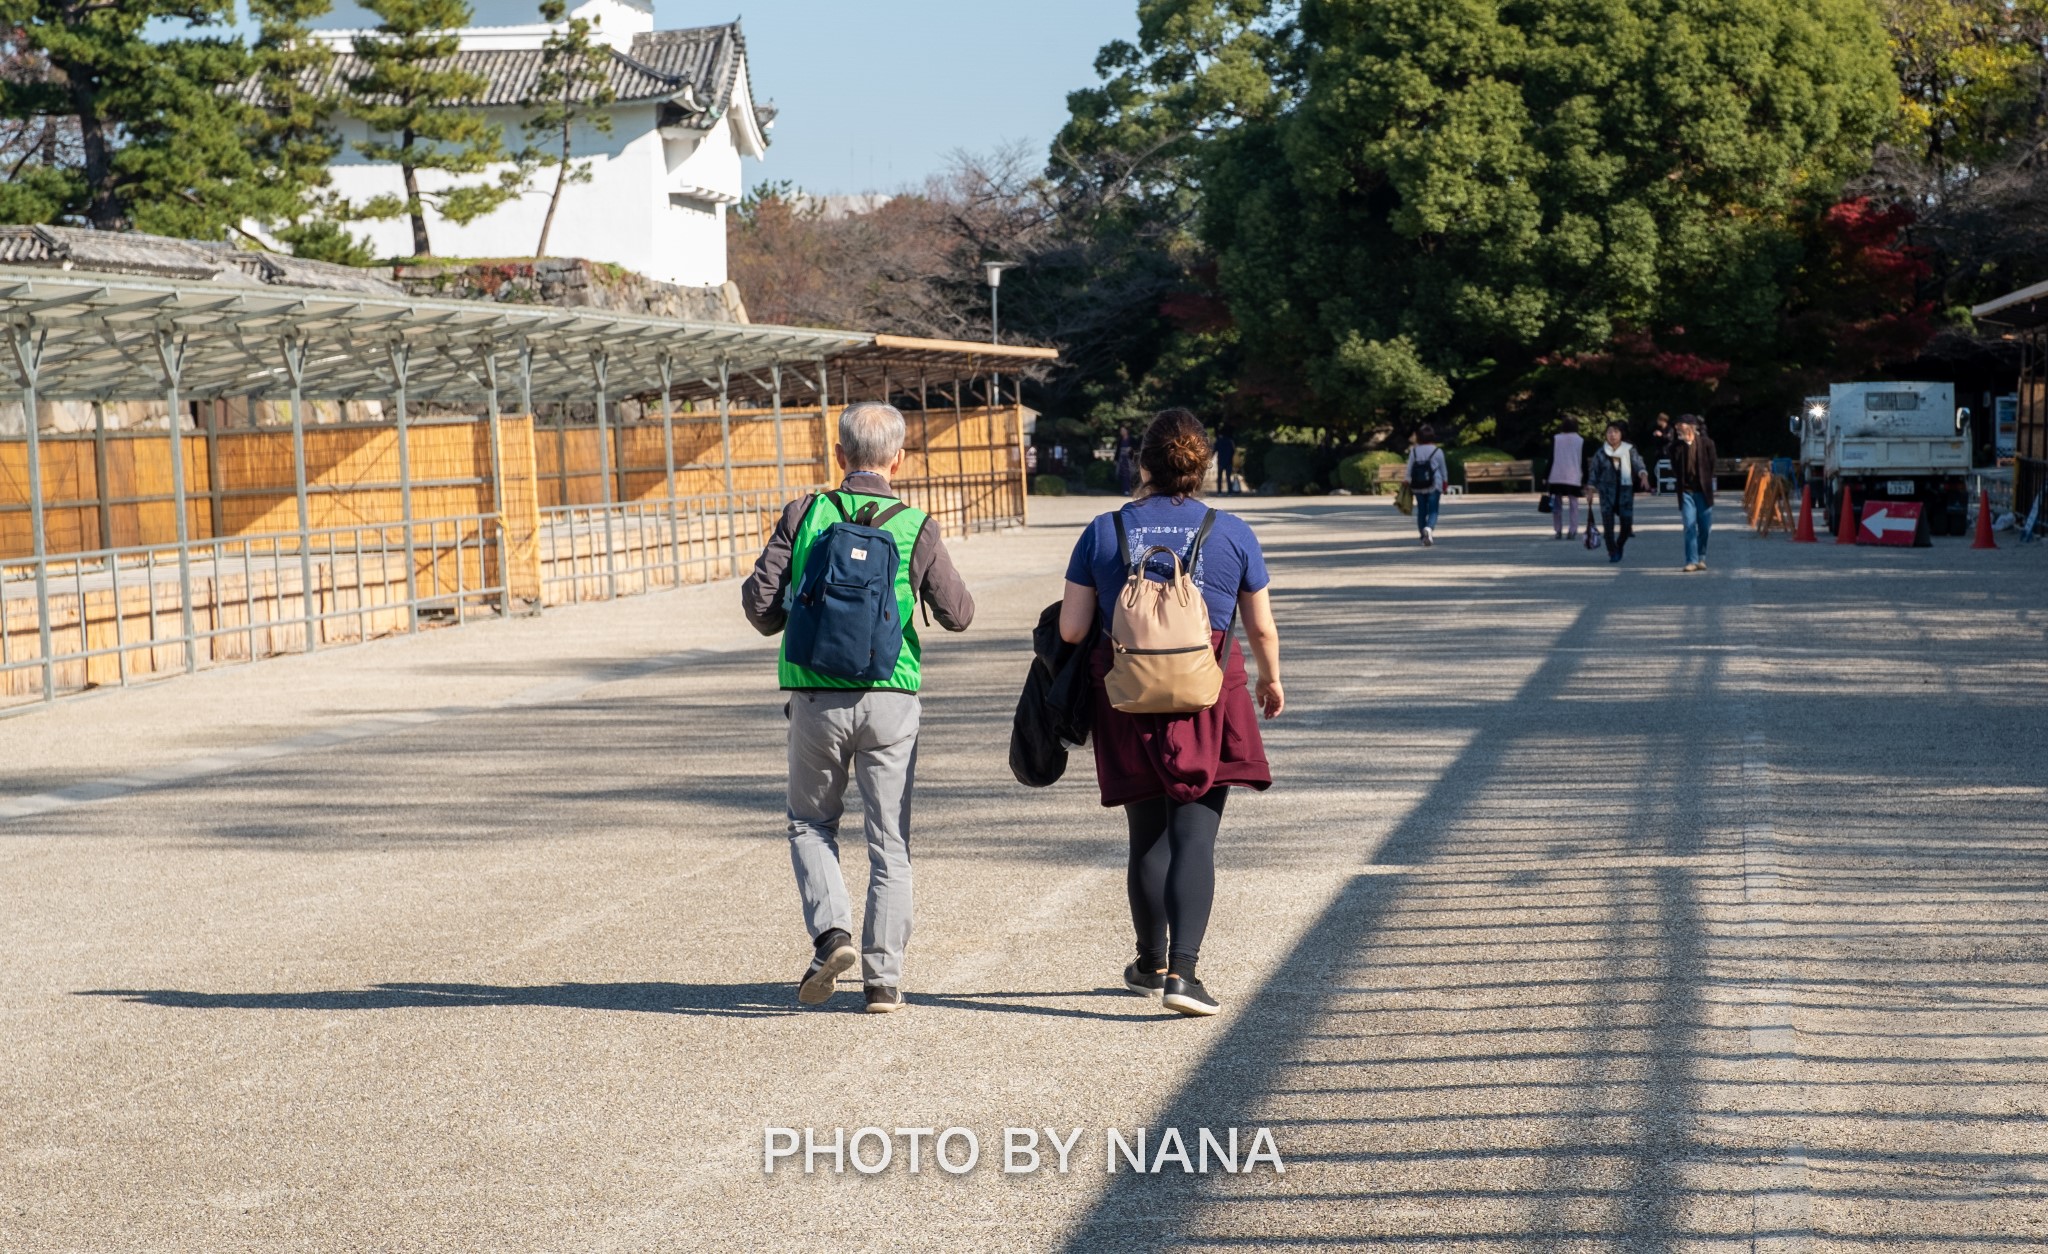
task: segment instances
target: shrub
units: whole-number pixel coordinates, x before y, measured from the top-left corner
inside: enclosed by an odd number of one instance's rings
[[[1402,454],[1387,450],[1378,450],[1354,455],[1343,460],[1338,467],[1337,476],[1341,485],[1355,494],[1391,493],[1397,490],[1398,484],[1379,484],[1378,477],[1380,467],[1391,464],[1398,465],[1406,460]]]
[[[1083,484],[1089,489],[1094,490],[1115,492],[1118,486],[1113,462],[1094,458],[1085,464],[1082,475]]]
[[[1065,479],[1052,474],[1041,474],[1033,480],[1032,488],[1033,494],[1045,496],[1064,496],[1068,494],[1068,485]]]

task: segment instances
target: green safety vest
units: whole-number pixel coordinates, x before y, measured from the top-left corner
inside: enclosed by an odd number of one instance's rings
[[[911,581],[911,565],[915,543],[927,519],[926,513],[908,506],[880,527],[896,541],[899,560],[896,575],[896,591],[904,645],[893,673],[884,683],[868,683],[820,674],[792,663],[787,657],[786,640],[779,651],[779,680],[781,689],[894,690],[916,693],[921,685],[921,645],[913,621],[917,596]],[[801,584],[810,548],[829,526],[842,520],[837,509],[815,497],[800,525],[794,541],[786,588],[791,596]],[[839,495],[850,513],[857,513],[864,503],[876,502],[878,513],[899,502],[897,498],[839,490]]]

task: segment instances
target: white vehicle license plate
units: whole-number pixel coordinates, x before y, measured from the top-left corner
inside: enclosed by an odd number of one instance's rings
[[[1910,496],[1914,490],[1913,480],[1888,480],[1885,485],[1885,489],[1888,495],[1895,496]]]

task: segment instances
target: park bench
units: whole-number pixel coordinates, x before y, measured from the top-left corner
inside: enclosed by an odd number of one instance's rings
[[[1464,467],[1465,486],[1469,489],[1478,484],[1495,483],[1510,485],[1519,482],[1527,482],[1533,490],[1535,480],[1532,461],[1522,460],[1501,462],[1467,462]]]
[[[1534,485],[1533,462],[1524,460],[1501,462],[1467,462],[1464,468],[1465,486],[1488,483],[1510,484],[1524,480]],[[1377,481],[1382,484],[1397,484],[1404,480],[1407,472],[1405,463],[1391,463],[1380,466],[1377,472]]]

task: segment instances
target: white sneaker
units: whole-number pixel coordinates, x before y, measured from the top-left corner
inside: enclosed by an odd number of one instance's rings
[[[1422,544],[1426,547],[1433,546],[1433,529],[1425,528],[1422,532]]]

